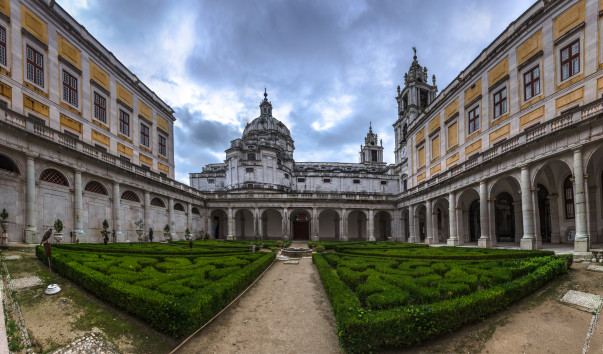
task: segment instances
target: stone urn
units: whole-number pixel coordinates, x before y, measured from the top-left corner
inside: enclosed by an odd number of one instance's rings
[[[172,236],[170,232],[165,232],[163,233],[164,235],[165,240],[169,242],[172,241]]]
[[[54,238],[56,242],[56,243],[60,243],[63,238],[63,237],[62,233],[55,232],[54,234]]]
[[[3,232],[7,232],[9,222],[7,220],[4,220],[0,221],[0,227],[1,227]]]
[[[141,242],[142,242],[143,229],[138,229],[137,228],[136,233],[138,237],[138,241]]]

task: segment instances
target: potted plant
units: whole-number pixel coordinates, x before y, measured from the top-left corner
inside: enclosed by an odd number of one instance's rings
[[[109,225],[108,221],[105,219],[102,223],[102,229],[100,232],[103,238],[103,241],[105,245],[107,244],[109,237],[108,237],[110,232],[108,231]]]
[[[61,231],[62,233],[63,228],[63,224],[61,220],[59,219],[57,219],[54,223],[54,228],[55,230],[54,237],[57,243],[59,244],[63,237]]]
[[[135,222],[136,228],[137,226],[136,233],[137,233],[139,242],[142,242],[142,237],[144,230],[144,221],[141,219],[139,219],[139,220]]]
[[[1,210],[3,211],[0,214],[0,220],[1,218],[0,225],[1,227],[3,232],[6,232],[8,225],[8,221],[5,219],[7,219],[9,215],[5,208]]]
[[[190,241],[192,238],[191,232],[190,232],[189,228],[186,228],[185,233],[185,239]]]
[[[163,230],[164,234],[164,239],[165,237],[166,241],[171,241],[172,239],[172,237],[170,233],[170,228],[168,224],[166,224]]]

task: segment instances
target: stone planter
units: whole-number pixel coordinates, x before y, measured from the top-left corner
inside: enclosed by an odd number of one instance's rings
[[[138,241],[141,242],[142,242],[142,240],[143,230],[141,229],[137,229],[136,232],[138,237]]]
[[[164,236],[165,240],[169,242],[172,241],[172,237],[171,233],[167,232],[164,232]]]
[[[0,221],[0,225],[2,229],[3,232],[6,232],[8,227],[8,224],[9,222],[5,220],[1,220],[3,221]]]
[[[63,238],[63,237],[62,233],[59,233],[55,232],[54,234],[54,238],[56,242],[56,243],[60,243]]]

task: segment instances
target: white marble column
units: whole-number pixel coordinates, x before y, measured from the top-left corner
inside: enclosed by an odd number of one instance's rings
[[[587,232],[586,209],[585,200],[584,177],[582,151],[581,147],[574,150],[573,164],[574,170],[574,192],[575,214],[576,232],[574,246],[574,255],[576,252],[583,253],[587,253],[589,250],[589,236]]]
[[[542,238],[540,230],[539,214],[538,201],[538,188],[534,187],[531,191],[531,195],[533,208],[533,215],[534,233],[535,237],[536,249],[542,248]]]
[[[36,192],[35,179],[34,156],[29,154],[27,155],[26,176],[26,192],[25,215],[25,243],[37,243],[40,241],[37,236],[36,217]]]
[[[489,225],[489,232],[491,243],[490,247],[492,247],[496,246],[497,242],[496,234],[496,230],[495,225],[496,227],[495,212],[495,199],[489,199],[487,200],[488,206],[489,220],[492,221]]]
[[[425,243],[428,244],[432,244],[434,243],[433,232],[433,219],[432,202],[431,200],[427,200],[425,204],[426,208],[425,216],[426,228],[426,236]]]
[[[173,240],[177,240],[176,230],[175,230],[174,209],[174,201],[172,197],[168,197],[168,223],[170,227],[170,232],[172,239]]]
[[[233,213],[233,209],[230,207],[228,208],[227,219],[227,240],[234,240],[235,238],[233,231],[233,226],[234,222],[233,217],[234,217]]]
[[[368,214],[367,225],[367,229],[368,241],[376,241],[374,234],[374,213],[373,209],[369,209]]]
[[[282,239],[287,242],[290,238],[289,227],[289,223],[288,208],[284,208],[283,212],[282,225]]]
[[[531,189],[529,166],[525,165],[521,167],[521,201],[522,211],[523,235],[520,244],[521,249],[532,250],[536,248],[534,233],[533,211]]]
[[[347,217],[346,210],[344,207],[341,211],[340,226],[339,224],[340,231],[340,235],[339,240],[342,241],[348,241],[347,228]]]
[[[409,220],[408,218],[409,224],[409,233],[408,242],[411,243],[416,243],[417,241],[417,236],[415,228],[415,223],[414,208],[413,206],[409,206]]]
[[[264,234],[264,224],[261,216],[262,212],[257,208],[255,208],[256,217],[257,229],[257,233],[256,233],[259,238],[259,239],[263,239],[265,235]]]
[[[74,199],[75,205],[74,209],[75,213],[74,217],[75,223],[75,231],[74,229],[75,238],[73,241],[79,240],[81,242],[85,242],[85,234],[83,230],[82,199],[82,188],[81,173],[80,169],[75,171],[74,192]]]
[[[153,226],[151,219],[151,203],[150,192],[146,190],[144,192],[144,227],[143,240],[147,240],[148,242],[148,233],[149,228],[152,228]],[[156,241],[158,239],[157,234],[155,237]]]
[[[549,203],[550,207],[551,229],[551,243],[555,243],[557,244],[561,243],[560,234],[560,223],[558,199],[559,194],[553,193],[548,196]]]
[[[187,225],[186,227],[190,232],[192,236],[194,232],[192,220],[192,205],[191,203],[187,203]]]
[[[318,215],[317,210],[316,208],[312,208],[311,232],[311,237],[312,241],[318,241],[319,239],[319,219]]]
[[[449,193],[449,237],[447,241],[447,246],[458,246],[459,244],[457,229],[456,202],[456,196],[454,191]]]
[[[589,234],[589,240],[588,244],[590,250],[591,246],[592,238],[590,237],[591,233],[591,228],[590,207],[589,196],[588,175],[589,174],[584,174],[584,191],[585,199],[586,221],[586,231],[588,236]]]
[[[479,191],[480,203],[480,237],[478,240],[478,247],[483,248],[492,247],[491,238],[489,232],[489,222],[490,220],[487,200],[488,200],[487,182],[483,179],[480,183]]]
[[[114,182],[113,187],[113,229],[115,232],[117,242],[124,242],[124,236],[122,232],[121,218],[120,211],[120,202],[121,198],[120,187],[119,183]]]
[[[398,240],[401,242],[406,242],[408,238],[408,236],[406,233],[406,225],[408,221],[408,219],[401,216],[400,223],[400,232],[401,238]]]

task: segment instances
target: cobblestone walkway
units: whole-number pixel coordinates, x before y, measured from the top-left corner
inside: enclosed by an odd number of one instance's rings
[[[65,347],[52,352],[50,354],[119,354],[120,352],[116,349],[114,345],[106,341],[99,335],[95,333],[88,333]]]

